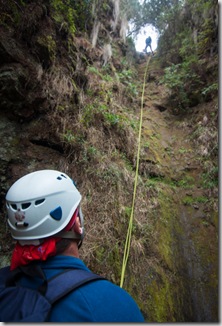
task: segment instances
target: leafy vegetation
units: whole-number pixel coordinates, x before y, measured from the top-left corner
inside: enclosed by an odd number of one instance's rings
[[[173,106],[183,110],[202,102],[208,96],[214,95],[218,85],[211,81],[212,75],[216,76],[217,70],[211,65],[212,57],[212,53],[216,54],[213,60],[217,59],[218,49],[217,34],[218,22],[216,18],[217,8],[217,4],[214,0],[192,2],[188,0],[184,2],[179,1],[169,9],[164,10],[164,14],[159,16],[159,23],[155,23],[160,26],[164,22],[168,27],[162,31],[159,42],[159,54],[163,66],[166,66],[164,78],[162,80],[171,91],[170,101]],[[208,65],[212,67],[206,75],[206,70],[202,67]]]

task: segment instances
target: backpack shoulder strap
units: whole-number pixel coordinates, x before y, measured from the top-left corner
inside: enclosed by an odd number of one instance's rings
[[[85,270],[73,269],[69,269],[55,276],[48,280],[48,284],[47,289],[45,296],[50,303],[52,304],[56,302],[58,300],[72,291],[78,288],[84,284],[97,280],[105,280],[105,278],[101,276]]]
[[[3,281],[4,283],[7,278],[10,272],[10,267],[8,266],[4,267],[3,266],[0,270],[0,280],[1,284]]]

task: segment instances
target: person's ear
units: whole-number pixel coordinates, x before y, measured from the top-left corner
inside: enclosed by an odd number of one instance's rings
[[[75,223],[73,227],[73,230],[78,234],[82,234],[82,228],[80,223],[80,219],[78,215],[77,217]]]

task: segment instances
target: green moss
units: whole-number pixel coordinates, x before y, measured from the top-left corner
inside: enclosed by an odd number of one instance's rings
[[[52,60],[53,62],[54,57],[55,59],[56,49],[56,43],[54,39],[53,40],[52,36],[48,35],[49,36],[45,36],[47,37],[45,38],[49,53],[50,57]]]
[[[211,221],[214,226],[215,224],[215,227],[217,231],[218,234],[218,221],[219,223],[218,219],[218,215],[219,213],[215,211],[215,213],[214,211],[211,215]]]
[[[59,27],[64,29],[71,34],[75,34],[76,30],[75,21],[76,16],[77,18],[77,13],[71,5],[69,0],[64,2],[65,1],[59,0],[52,0],[51,3],[52,7],[54,10],[52,14],[53,19],[57,22],[56,23],[60,25]]]
[[[169,268],[172,269],[174,268],[173,256],[172,252],[173,240],[173,228],[175,225],[175,209],[169,195],[169,190],[165,187],[164,191],[162,191],[159,195],[160,210],[159,215],[158,232],[160,236],[158,243],[159,252],[162,257],[162,258]]]
[[[184,321],[183,312],[183,287],[181,279],[177,278],[177,279],[173,276],[163,267],[157,264],[156,264],[154,268],[149,275],[149,279],[148,284],[144,287],[147,293],[147,297],[144,303],[145,308],[148,313],[148,320],[146,321],[153,322],[180,322]]]
[[[52,36],[50,35],[43,35],[39,36],[37,41],[39,45],[40,45],[44,48],[47,49],[48,55],[51,61],[54,61],[56,56],[56,47],[57,49],[56,43]]]
[[[152,264],[152,268],[148,268],[148,279],[147,284],[143,284],[143,288],[144,296],[142,301],[140,294],[137,300],[141,304],[142,311],[146,310],[147,321],[152,322],[169,322],[183,321],[184,303],[185,291],[183,281],[177,272],[178,270],[178,258],[180,255],[177,241],[175,238],[175,234],[181,234],[181,229],[177,219],[177,207],[173,201],[174,193],[171,186],[159,181],[158,188],[158,196],[159,208],[155,211],[156,220],[155,229],[156,239],[155,243],[156,251],[155,257],[156,261]],[[128,290],[133,292],[133,283],[138,282],[138,280],[133,280],[133,275]]]
[[[122,265],[121,266],[122,260],[122,256],[121,258],[119,244],[105,243],[107,244],[103,244],[103,247],[100,246],[96,248],[95,252],[94,250],[94,255],[98,265],[97,264],[96,270],[100,273],[107,274],[114,283],[119,285]],[[110,276],[110,272],[111,270],[111,274]],[[101,267],[101,272],[100,270]]]
[[[153,317],[156,322],[165,322],[169,320],[171,320],[171,322],[176,322],[175,317],[173,317],[174,313],[175,306],[174,301],[171,294],[172,290],[171,289],[171,285],[169,281],[165,276],[163,280],[163,284],[161,286],[155,281],[154,281],[151,292],[153,303],[153,307],[155,312]]]
[[[122,259],[120,255],[120,251],[118,243],[113,247],[114,248],[110,251],[109,252],[107,258],[109,266],[113,269],[115,277],[115,280],[114,280],[116,284],[119,284],[120,280],[120,278],[122,267]]]

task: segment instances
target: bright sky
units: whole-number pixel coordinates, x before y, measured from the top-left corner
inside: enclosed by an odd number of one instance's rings
[[[151,36],[152,42],[151,44],[153,52],[155,50],[156,50],[159,36],[156,30],[152,25],[148,25],[146,28],[142,28],[136,39],[134,40],[136,49],[139,52],[143,52],[143,51],[145,47],[145,39],[149,36]],[[140,3],[143,4],[144,0],[139,0]]]
[[[141,29],[140,33],[138,35],[136,40],[134,40],[137,52],[143,52],[143,50],[145,47],[145,39],[149,36],[151,36],[152,40],[151,47],[152,45],[152,50],[154,51],[157,47],[158,38],[158,34],[156,30],[150,25],[145,28]]]

